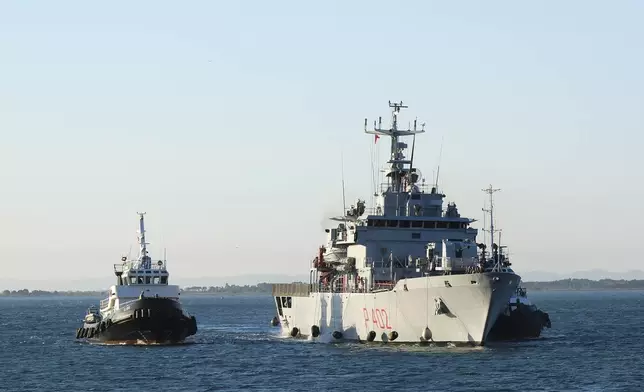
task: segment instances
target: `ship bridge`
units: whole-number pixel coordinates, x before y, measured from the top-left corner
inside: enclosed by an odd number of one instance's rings
[[[367,129],[367,122],[365,118],[365,133],[389,137],[391,141],[389,167],[386,176],[386,182],[382,184],[375,196],[374,207],[368,211],[367,215],[362,217],[357,229],[355,242],[366,246],[366,257],[375,260],[402,259],[425,257],[427,246],[433,244],[440,251],[443,238],[456,243],[462,242],[475,244],[477,230],[469,226],[476,220],[460,216],[455,203],[450,203],[443,209],[444,194],[438,191],[438,184],[427,185],[420,170],[413,166],[416,135],[425,132],[423,123],[419,129],[416,119],[408,129],[400,129],[398,125],[400,110],[408,107],[401,103],[388,103],[392,109],[391,128],[382,128],[382,118],[375,122],[373,129]],[[410,158],[405,155],[408,145],[400,139],[409,136],[413,137]]]

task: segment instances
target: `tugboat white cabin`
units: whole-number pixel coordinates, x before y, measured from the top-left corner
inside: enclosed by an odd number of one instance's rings
[[[166,267],[166,260],[153,261],[149,255],[145,238],[144,213],[139,213],[140,219],[139,241],[140,251],[137,259],[130,261],[124,256],[121,264],[114,264],[114,270],[117,280],[116,285],[111,286],[108,292],[108,298],[101,302],[101,313],[107,313],[130,301],[146,297],[165,298],[179,300],[180,288],[176,285],[169,285],[169,273]]]

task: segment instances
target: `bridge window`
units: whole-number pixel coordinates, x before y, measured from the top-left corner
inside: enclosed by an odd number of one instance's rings
[[[157,277],[154,277],[153,280],[153,284],[158,284],[160,283],[160,279],[157,275]]]
[[[423,223],[423,227],[425,228],[429,228],[432,229],[436,227],[436,225],[434,221],[426,221]]]
[[[449,228],[452,229],[458,229],[460,225],[459,222],[449,222]]]
[[[151,282],[151,278],[150,276],[146,276],[145,278],[145,282],[146,284],[150,284]]]
[[[411,222],[409,221],[400,221],[399,227],[404,228],[409,228],[411,224]]]
[[[283,309],[284,308],[291,308],[292,306],[292,298],[290,297],[281,297],[281,301]]]
[[[437,222],[437,226],[435,226],[439,229],[445,229],[449,226],[447,226],[447,222]]]
[[[423,221],[413,221],[412,220],[411,227],[416,228],[422,228],[423,226]]]
[[[161,276],[161,284],[167,284],[167,276]]]
[[[398,221],[396,220],[388,220],[386,224],[388,228],[389,227],[397,227],[398,225]]]
[[[136,277],[132,276],[131,278],[130,276],[130,284],[136,284]]]
[[[374,226],[377,227],[384,227],[385,225],[385,220],[374,220]]]
[[[421,238],[421,234],[419,233],[412,233],[412,239],[419,239]]]

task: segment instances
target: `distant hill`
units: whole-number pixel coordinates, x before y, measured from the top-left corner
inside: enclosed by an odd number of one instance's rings
[[[521,277],[523,282],[539,282],[556,281],[566,279],[578,279],[599,280],[606,279],[619,280],[623,279],[630,280],[634,279],[639,280],[644,280],[644,271],[640,270],[633,270],[618,272],[612,272],[600,269],[590,269],[592,270],[579,271],[568,273],[560,273],[548,271],[516,271]]]
[[[644,289],[644,280],[623,280],[603,279],[599,280],[579,279],[562,279],[564,280],[537,282],[525,282],[521,285],[529,290],[540,291],[545,291],[564,290],[568,291],[591,290],[639,290]]]
[[[268,283],[260,283],[256,285],[227,285],[221,286],[195,286],[182,288],[181,291],[184,294],[207,295],[218,294],[270,294],[272,290],[272,284]],[[0,291],[0,297],[32,297],[55,296],[87,296],[102,297],[106,295],[106,291],[56,291],[34,290],[23,289],[19,290],[6,290]]]
[[[35,290],[58,291],[105,291],[110,286],[114,284],[116,279],[113,275],[102,278],[68,279],[34,280],[25,280],[0,278],[0,291],[5,290],[20,290],[24,289]],[[288,283],[296,281],[309,282],[309,275],[255,274],[223,277],[198,277],[194,278],[174,277],[171,274],[170,282],[181,287],[198,286],[215,287],[222,287],[227,284],[240,286],[249,285],[255,285],[259,283]]]

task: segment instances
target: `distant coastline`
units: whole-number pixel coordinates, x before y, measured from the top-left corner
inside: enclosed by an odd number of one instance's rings
[[[644,280],[623,280],[603,279],[599,280],[581,279],[560,279],[562,280],[549,281],[522,282],[522,286],[531,291],[587,291],[610,290],[644,290]],[[271,295],[272,283],[260,283],[255,285],[238,285],[212,286],[194,286],[186,287],[181,289],[182,294],[195,295],[241,295],[248,294]],[[35,290],[21,289],[23,290],[8,290],[0,291],[0,297],[43,297],[47,296],[82,297],[88,296],[95,297],[101,297],[105,295],[106,290],[90,291],[57,291]]]
[[[522,286],[529,290],[536,291],[587,291],[610,290],[639,290],[644,289],[644,280],[625,280],[603,279],[599,280],[581,279],[574,279],[570,278],[553,281],[522,282]]]
[[[226,294],[230,295],[249,294],[261,294],[270,295],[272,290],[272,283],[260,283],[255,285],[238,285],[212,286],[194,286],[186,287],[181,289],[181,294],[198,295],[213,295]],[[27,289],[19,290],[6,290],[0,291],[0,297],[43,297],[48,296],[83,297],[101,297],[106,295],[107,290],[85,291],[58,291],[36,290],[31,291]]]

